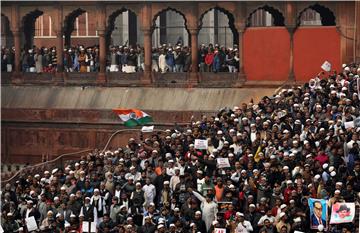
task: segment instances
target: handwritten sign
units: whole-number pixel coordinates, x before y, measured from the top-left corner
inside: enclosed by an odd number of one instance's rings
[[[217,158],[218,169],[219,168],[225,168],[230,167],[229,159],[227,158]]]
[[[215,228],[214,231],[214,233],[226,233],[226,228]]]
[[[321,68],[325,71],[330,72],[331,70],[331,63],[327,61],[326,61],[322,64]]]
[[[199,139],[195,139],[195,143],[194,145],[195,149],[203,150],[207,150],[208,148],[208,142],[205,138],[205,140]]]
[[[344,122],[344,125],[345,129],[352,128],[354,128],[354,121],[349,121],[351,122]]]
[[[95,233],[96,231],[96,226],[95,222],[91,222],[89,223],[88,221],[83,221],[82,224],[82,232],[87,232],[91,233],[93,232]],[[90,231],[89,232],[89,227],[90,227]],[[90,226],[89,225],[90,223]]]
[[[35,218],[33,217],[35,216],[32,216],[30,217],[25,219],[27,230],[28,228],[28,232],[34,231],[39,229],[38,228]]]

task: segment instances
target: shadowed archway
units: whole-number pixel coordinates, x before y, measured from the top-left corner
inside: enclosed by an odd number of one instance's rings
[[[37,18],[43,14],[43,13],[44,12],[37,9],[33,11],[32,11],[25,15],[22,19],[22,23],[24,35],[24,48],[27,49],[31,48],[33,46],[33,42],[35,31],[35,22]]]
[[[297,21],[297,27],[301,26],[302,18],[303,13],[310,9],[319,13],[321,18],[321,22],[322,26],[336,26],[336,18],[334,13],[328,8],[317,3],[315,4],[310,6],[301,11],[298,16]]]
[[[78,8],[65,17],[64,24],[65,45],[66,46],[71,47],[71,35],[74,29],[74,25],[76,18],[86,12],[86,11],[80,8]]]
[[[190,34],[187,27],[187,23],[185,15],[180,11],[176,9],[168,7],[168,8],[162,10],[155,15],[152,21],[152,27],[153,43],[156,46],[163,44],[167,44],[169,43],[173,45],[180,44],[184,45],[189,44],[190,40]],[[172,21],[176,21],[176,17],[178,21],[176,24],[169,26],[167,18],[170,18],[167,14],[169,11],[172,17]]]
[[[218,37],[218,36],[214,38],[214,43],[220,43],[228,47],[226,35],[227,35],[227,29],[231,30],[232,36],[232,42],[231,46],[233,45],[237,45],[239,40],[237,31],[234,24],[235,20],[235,19],[232,13],[225,9],[220,7],[215,7],[209,9],[203,13],[200,17],[200,25],[199,37],[201,37],[201,30],[203,30],[206,28],[212,29],[214,31],[214,35],[224,35],[225,37],[224,39],[225,43],[221,43],[221,41]],[[205,18],[209,13],[213,11],[214,17],[214,23],[213,27],[209,26],[204,26],[204,16]],[[223,19],[227,16],[227,25],[219,25],[222,23],[218,22],[220,17]],[[199,42],[201,43],[201,38],[199,38]],[[220,29],[225,29],[223,30],[218,30]]]
[[[252,23],[252,19],[256,12],[257,12],[260,10],[261,10],[270,14],[271,16],[271,26],[285,26],[285,20],[283,14],[277,9],[273,7],[266,5],[259,7],[250,13],[250,14],[247,19],[246,23],[246,27],[261,26],[267,26],[265,25],[254,25],[254,23]]]
[[[8,18],[8,17],[3,14],[1,14],[1,45],[7,47],[14,46],[13,35],[10,28],[10,22]]]
[[[107,47],[112,44],[114,44],[114,37],[113,33],[116,29],[117,30],[123,33],[123,32],[127,31],[128,36],[127,37],[127,42],[126,44],[131,46],[134,47],[137,45],[138,41],[138,27],[137,16],[134,12],[130,10],[125,8],[121,8],[121,9],[115,11],[109,16],[106,31],[106,41]],[[128,22],[125,28],[121,27],[124,25],[117,25],[117,20],[125,13],[128,18]],[[122,37],[121,40],[117,40],[123,42],[126,40]],[[124,45],[125,43],[121,44]],[[119,26],[120,28],[117,27]]]

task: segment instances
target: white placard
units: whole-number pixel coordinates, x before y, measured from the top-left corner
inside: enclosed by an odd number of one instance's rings
[[[195,149],[206,150],[208,149],[208,142],[205,138],[205,140],[199,139],[195,139],[195,143],[194,145]]]
[[[286,111],[281,111],[277,113],[277,117],[280,119],[288,114],[287,113]]]
[[[38,230],[38,227],[35,219],[34,216],[32,216],[30,217],[25,219],[26,225],[27,228],[29,232],[33,231]]]
[[[226,228],[215,228],[214,231],[214,233],[226,233]]]
[[[154,128],[154,126],[143,126],[141,130],[141,132],[147,133],[152,132],[153,132]]]
[[[349,121],[351,122],[345,122],[344,125],[345,129],[350,128],[354,128],[354,121]]]
[[[89,232],[89,223],[88,221],[83,221],[82,224],[82,232]],[[91,223],[91,227],[90,231],[91,233],[93,232],[95,233],[96,231],[96,226],[95,222],[90,222]]]
[[[1,225],[0,226],[0,233],[3,233],[4,231]]]
[[[330,63],[327,61],[326,61],[322,64],[321,68],[325,71],[330,72],[331,70],[331,63]]]
[[[223,168],[230,167],[229,159],[227,158],[217,158],[218,169],[219,168]]]

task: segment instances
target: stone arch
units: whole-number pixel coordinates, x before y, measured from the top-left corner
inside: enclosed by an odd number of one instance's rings
[[[185,14],[180,11],[176,9],[171,7],[166,7],[168,8],[165,8],[161,10],[157,13],[154,16],[152,20],[152,29],[154,29],[154,27],[156,24],[156,20],[158,16],[164,12],[171,11],[173,11],[179,14],[183,17],[184,21],[184,25],[187,30],[187,20]]]
[[[70,47],[71,45],[71,35],[74,29],[74,25],[76,18],[86,12],[88,12],[87,11],[81,8],[79,8],[73,11],[65,17],[64,22],[64,29],[65,41],[65,45]]]
[[[183,17],[184,22],[184,26],[188,36],[188,38],[190,34],[187,25],[187,19],[184,13],[179,10],[175,8],[169,7],[167,7],[157,12],[154,16],[152,20],[151,29],[153,35],[155,28],[156,30],[156,21],[159,16],[163,13],[169,11],[175,12],[176,13]],[[184,38],[183,39],[184,41]]]
[[[259,10],[263,10],[271,14],[273,18],[273,22],[274,26],[285,26],[285,19],[282,12],[276,8],[273,7],[268,5],[263,5],[265,6],[261,6],[252,11],[247,18],[246,23],[246,27],[251,27],[251,18],[253,14]]]
[[[298,28],[301,24],[301,17],[304,12],[309,9],[311,9],[315,11],[320,14],[322,26],[336,26],[336,19],[335,15],[333,11],[327,7],[324,6],[317,3],[312,5],[311,5],[302,10],[298,15],[297,19],[297,23],[296,25]]]
[[[27,49],[31,48],[33,44],[34,35],[35,29],[35,23],[36,19],[44,13],[44,12],[38,9],[36,9],[28,13],[24,16],[22,18],[21,24],[23,28],[24,38],[24,48]]]
[[[136,22],[138,25],[138,16],[134,10],[124,7],[123,7],[120,9],[116,10],[108,17],[106,31],[106,35],[105,33],[106,39],[106,44],[109,45],[110,45],[112,32],[114,31],[115,27],[115,22],[118,16],[127,11],[131,13],[135,14],[136,18],[137,18]],[[129,39],[129,45],[131,42],[131,45],[134,46],[136,45],[131,41]]]
[[[1,13],[1,42],[2,46],[9,47],[9,46],[13,46],[13,35],[11,29],[11,27],[9,19],[5,14]]]
[[[238,32],[235,26],[235,18],[233,13],[226,9],[218,6],[215,6],[208,9],[200,15],[199,25],[199,29],[200,31],[203,25],[203,19],[206,14],[210,11],[214,9],[218,10],[227,16],[230,29],[233,35],[233,44],[238,44],[239,39],[238,34]]]

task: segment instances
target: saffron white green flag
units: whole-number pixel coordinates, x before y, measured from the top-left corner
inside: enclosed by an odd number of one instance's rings
[[[148,123],[153,122],[153,120],[151,116],[144,112],[140,110],[136,109],[113,109],[113,113],[114,112],[119,116],[122,121],[124,121],[124,125],[128,127],[133,127],[139,125],[143,125]]]

